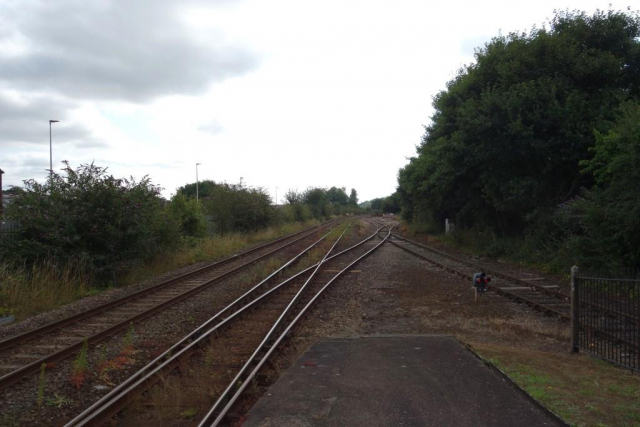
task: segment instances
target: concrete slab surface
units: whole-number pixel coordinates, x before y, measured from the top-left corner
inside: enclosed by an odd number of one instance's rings
[[[250,411],[244,427],[306,426],[505,426],[563,426],[531,402],[500,376],[485,365],[453,338],[442,336],[388,336],[327,339],[317,342],[288,369]]]

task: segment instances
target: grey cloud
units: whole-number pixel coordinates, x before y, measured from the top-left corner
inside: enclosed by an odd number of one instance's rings
[[[200,131],[213,134],[217,134],[221,133],[224,129],[221,124],[216,121],[212,121],[207,123],[206,123],[199,126],[198,129]]]
[[[89,2],[82,0],[60,0],[34,3],[20,0],[0,5],[0,25],[11,30],[0,32],[0,42],[15,39],[26,40],[28,49],[24,54],[0,56],[0,80],[14,88],[50,91],[76,98],[121,100],[144,102],[160,96],[179,94],[193,95],[206,90],[210,83],[248,71],[256,65],[256,59],[248,50],[219,43],[201,43],[192,38],[180,20],[178,5],[183,6],[183,2],[164,0],[109,1]]]
[[[23,186],[22,177],[45,178],[48,173],[49,163],[48,150],[41,153],[33,152],[17,152],[3,147],[2,156],[0,160],[2,164],[1,167],[4,172],[3,179],[3,187],[8,188],[11,186]]]
[[[57,144],[72,142],[84,141],[88,144],[97,144],[102,143],[93,137],[88,129],[80,125],[66,123],[69,111],[75,107],[74,102],[49,96],[41,95],[29,97],[22,97],[18,99],[11,97],[6,94],[0,93],[0,145],[23,143],[48,143],[49,133],[49,119],[61,120],[53,125]]]
[[[87,139],[89,140],[84,140],[80,142],[75,143],[75,147],[78,149],[88,149],[101,148],[105,148],[109,147],[109,144],[104,141],[95,139]]]

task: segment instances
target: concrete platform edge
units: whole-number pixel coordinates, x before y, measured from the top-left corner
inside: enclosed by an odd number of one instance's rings
[[[487,366],[488,368],[496,373],[535,406],[548,415],[558,423],[565,426],[570,427],[570,424],[530,395],[526,390],[521,387],[503,371],[493,363],[485,359],[481,356],[468,344],[456,339],[461,345],[475,357]]]

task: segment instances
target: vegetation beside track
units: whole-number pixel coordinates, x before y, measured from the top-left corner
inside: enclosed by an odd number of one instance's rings
[[[357,211],[357,192],[352,190],[350,198],[343,188],[311,189],[299,194],[291,190],[287,195],[288,204],[282,209],[271,204],[270,196],[261,188],[204,182],[197,201],[193,192],[195,185],[190,184],[179,189],[169,202],[160,196],[161,189],[147,177],[140,180],[117,178],[107,173],[107,169],[93,164],[72,168],[66,162],[62,174],[54,173],[43,185],[34,180],[26,180],[23,188],[14,188],[12,202],[6,210],[6,217],[20,223],[18,230],[7,238],[0,239],[0,316],[13,313],[18,319],[51,309],[107,288],[132,284],[190,264],[224,258],[253,245],[306,228],[339,213]]]
[[[90,269],[77,263],[59,264],[49,261],[32,266],[11,267],[7,264],[0,264],[0,309],[3,313],[12,314],[19,320],[35,314],[53,309],[83,297],[96,294],[110,288],[92,286],[93,280]],[[313,220],[303,223],[291,223],[267,228],[256,232],[240,233],[230,233],[223,236],[212,236],[186,242],[179,246],[161,252],[148,260],[134,266],[119,277],[118,286],[125,286],[158,276],[164,273],[199,262],[212,261],[225,258],[252,246],[317,225],[317,221]]]
[[[473,256],[478,256],[506,261],[521,266],[534,269],[541,272],[554,274],[568,278],[569,273],[568,264],[569,255],[552,257],[551,253],[545,252],[545,248],[537,247],[529,240],[525,238],[498,236],[493,233],[467,229],[457,230],[447,236],[444,232],[425,233],[423,227],[403,222],[397,230],[404,235],[425,238],[433,244],[441,244],[458,252]]]
[[[527,330],[544,337],[559,336],[566,342],[566,351],[559,351],[552,345],[525,343],[520,344],[497,342],[491,340],[481,341],[464,332],[465,326],[461,326],[456,332],[461,340],[471,345],[474,351],[500,369],[536,400],[573,426],[611,427],[616,426],[640,426],[640,407],[637,403],[640,399],[640,377],[636,374],[586,354],[569,354],[569,330],[551,328],[548,324],[529,321],[524,324],[508,316],[504,318],[487,316],[482,319],[486,327],[499,335],[501,340],[508,340],[511,328]],[[465,232],[447,236],[430,236],[431,242],[436,241],[473,255],[492,255],[485,250],[478,249],[477,244],[460,238],[469,234]],[[405,223],[402,227],[405,233],[411,234],[411,230]],[[513,255],[503,258],[513,260],[518,258]]]
[[[616,367],[606,362],[584,355],[575,355],[540,351],[526,348],[486,343],[473,343],[472,349],[503,371],[534,398],[573,426],[611,427],[616,426],[640,426],[640,376]]]
[[[359,213],[357,191],[353,188],[347,196],[346,187],[339,188],[335,187],[327,188],[311,187],[301,192],[290,190],[284,194],[285,204],[276,206],[272,205],[270,194],[263,188],[247,186],[243,183],[233,184],[223,183],[206,180],[198,184],[198,194],[204,210],[209,217],[211,226],[216,234],[237,231],[250,231],[277,224],[292,222],[302,222],[314,219],[321,220],[335,215],[354,214]],[[190,198],[196,198],[196,182],[178,188],[177,194]]]
[[[445,218],[456,223],[460,238],[473,242],[495,255],[514,253],[523,261],[546,265],[550,269],[566,271],[573,264],[603,271],[639,270],[640,266],[639,225],[640,199],[638,191],[640,148],[640,69],[638,63],[640,48],[640,14],[635,11],[607,10],[589,14],[577,11],[558,11],[549,22],[525,32],[497,36],[476,51],[474,63],[462,68],[433,101],[434,113],[415,155],[399,173],[397,194],[386,201],[390,210],[394,199],[399,198],[403,216],[416,230],[431,233],[443,231]]]

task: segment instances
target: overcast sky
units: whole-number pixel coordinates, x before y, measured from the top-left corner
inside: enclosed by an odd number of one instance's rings
[[[432,113],[431,101],[462,65],[473,61],[473,50],[500,33],[530,29],[552,17],[554,9],[606,10],[610,1],[571,0],[505,1],[380,1],[222,0],[216,1],[110,0],[0,0],[0,168],[4,170],[3,186],[20,185],[25,178],[45,179],[49,165],[49,118],[62,121],[53,125],[53,169],[60,169],[62,160],[69,160],[73,166],[94,161],[118,176],[151,176],[167,197],[183,184],[195,181],[195,163],[200,162],[199,178],[236,183],[242,178],[248,185],[265,187],[273,196],[277,185],[280,202],[287,188],[302,190],[310,186],[356,188],[362,201],[394,192],[397,172],[413,154]],[[612,3],[617,10],[634,3]]]

